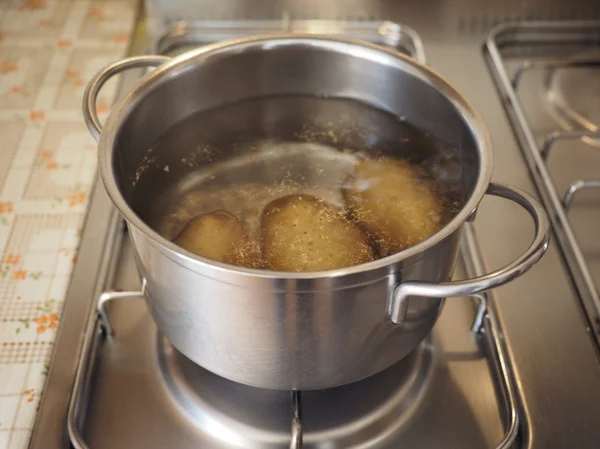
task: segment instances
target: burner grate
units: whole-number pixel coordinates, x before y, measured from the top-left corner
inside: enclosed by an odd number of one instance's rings
[[[175,56],[189,50],[212,43],[225,40],[242,38],[253,35],[268,35],[284,33],[315,34],[344,37],[362,40],[392,48],[425,63],[426,59],[424,48],[420,38],[413,29],[403,24],[384,21],[341,21],[319,20],[297,20],[284,15],[281,20],[254,20],[236,21],[176,22],[156,38],[152,51],[159,54],[169,56]]]
[[[597,343],[600,344],[600,296],[588,262],[577,239],[568,215],[575,196],[586,190],[599,190],[600,179],[572,179],[562,196],[559,190],[548,168],[551,154],[557,143],[582,141],[597,147],[600,139],[598,127],[590,125],[586,126],[573,109],[565,107],[562,101],[557,102],[557,94],[550,89],[557,69],[600,68],[600,57],[597,51],[584,57],[572,57],[580,51],[600,48],[600,22],[529,22],[509,24],[496,27],[490,34],[484,46],[485,57],[502,101],[531,174],[552,223],[555,236],[575,288],[588,318],[590,327]],[[545,72],[545,87],[548,92],[548,100],[555,113],[559,115],[557,129],[543,131],[543,139],[537,139],[518,93],[524,75],[532,70]],[[516,54],[521,55],[522,59],[516,67],[510,68],[508,60]]]
[[[90,449],[83,437],[80,428],[84,419],[86,406],[89,402],[89,397],[97,351],[103,340],[114,340],[118,338],[107,312],[107,305],[112,302],[127,300],[144,300],[144,286],[140,292],[103,292],[97,302],[96,316],[86,333],[69,405],[67,427],[70,439],[75,449]],[[518,435],[519,417],[516,407],[516,399],[510,366],[504,349],[499,330],[499,325],[493,313],[489,310],[485,295],[474,295],[473,299],[479,304],[471,330],[476,337],[484,340],[490,357],[490,367],[495,368],[501,394],[504,398],[508,420],[504,437],[495,449],[507,449],[513,445]],[[292,391],[290,399],[290,449],[301,449],[303,445],[302,395],[300,391]],[[467,236],[462,255],[464,259],[469,260],[472,268],[482,264],[472,244],[476,244],[475,235],[470,227],[466,231]]]

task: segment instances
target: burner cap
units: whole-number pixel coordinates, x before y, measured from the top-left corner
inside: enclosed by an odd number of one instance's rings
[[[324,390],[302,392],[303,441],[306,446],[327,442],[332,447],[371,447],[369,443],[382,442],[397,435],[417,409],[431,378],[433,358],[430,342],[426,340],[413,353],[397,364],[378,374],[353,384]],[[164,338],[159,337],[157,343],[160,372],[170,397],[178,409],[198,432],[211,437],[230,447],[289,447],[291,435],[292,406],[290,392],[256,388],[233,382],[213,374],[192,362],[176,350]]]
[[[563,128],[568,131],[583,130],[594,132],[600,131],[600,50],[583,52],[572,58],[572,62],[583,61],[596,61],[596,63],[584,66],[559,68],[548,70],[546,81],[547,91],[547,97],[550,103],[554,117]],[[588,143],[600,147],[600,140],[587,138],[581,138]]]

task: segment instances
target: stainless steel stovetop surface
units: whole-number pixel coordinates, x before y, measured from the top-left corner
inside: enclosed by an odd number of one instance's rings
[[[290,396],[288,392],[263,390],[232,383],[197,366],[178,353],[159,335],[141,297],[111,301],[106,310],[114,332],[110,338],[98,337],[95,350],[95,375],[83,395],[87,401],[81,435],[89,448],[208,448],[212,449],[247,448],[290,448]],[[503,438],[504,405],[495,384],[481,337],[471,331],[474,308],[468,299],[448,302],[434,333],[417,351],[397,365],[364,381],[333,389],[302,393],[304,447],[313,448],[386,448],[409,447],[436,448],[495,448]],[[141,289],[135,269],[115,272],[113,284],[116,289],[133,291]],[[116,267],[133,267],[132,253],[125,235]]]
[[[534,448],[600,448],[600,434],[596,431],[600,407],[600,360],[588,317],[555,241],[533,271],[488,295],[493,316],[497,318],[510,361],[518,401],[519,437],[513,447]],[[117,447],[261,447],[262,437],[283,444],[288,414],[262,432],[251,446],[234,439],[223,445],[224,436],[207,436],[200,417],[181,412],[172,389],[165,389],[165,377],[159,369],[156,331],[140,300],[132,299],[110,305],[108,311],[116,336],[96,347],[96,372],[86,390],[89,407],[78,424],[90,448]],[[484,11],[473,2],[435,2],[426,8],[417,2],[356,2],[351,10],[379,19],[394,20],[408,24],[421,36],[429,62],[473,102],[488,124],[495,148],[494,180],[509,183],[536,194],[532,177],[505,112],[482,51],[483,42],[492,25],[498,21],[529,18],[600,19],[600,5],[573,1],[565,9],[564,2],[507,2]],[[476,310],[471,301],[457,298],[448,300],[428,348],[432,364],[425,366],[431,380],[413,387],[414,396],[402,404],[418,404],[414,411],[408,406],[397,416],[396,439],[385,440],[388,446],[363,446],[359,447],[442,447],[479,448],[496,447],[504,435],[511,415],[506,413],[506,394],[496,376],[499,371],[481,337],[469,331]],[[70,447],[66,427],[67,408],[85,327],[93,316],[93,304],[101,292],[114,288],[134,291],[140,287],[127,245],[115,252],[112,243],[121,232],[116,214],[99,182],[94,190],[93,199],[51,367],[31,445],[35,449],[56,449]],[[486,267],[500,267],[528,246],[532,231],[520,211],[498,200],[486,199],[478,211],[475,227]],[[563,187],[571,177],[593,176],[594,153],[584,146],[582,151],[570,147],[552,162],[558,184]],[[535,130],[557,129],[553,115],[531,112],[546,107],[536,85],[523,84],[521,102],[535,118]],[[594,241],[594,221],[576,219],[579,243]],[[212,404],[204,418],[230,419],[232,415],[218,412],[232,405],[225,400]],[[332,3],[321,18],[334,19],[337,13],[349,7]],[[308,416],[310,400],[306,400],[304,410],[307,439],[316,427]],[[589,195],[582,199],[589,209],[600,208],[596,197]],[[135,42],[132,52],[145,52],[145,43],[141,40]],[[317,3],[305,1],[307,14]],[[240,2],[222,2],[221,8],[236,5]],[[574,159],[576,154],[591,155],[589,159]],[[133,74],[122,82],[125,86],[138,75]],[[160,429],[169,420],[169,433]],[[338,445],[321,447],[350,447],[341,441]],[[259,14],[260,5],[247,14]],[[295,3],[293,14],[303,9]],[[588,171],[582,174],[576,171],[579,166]],[[378,386],[389,389],[383,381]],[[210,438],[210,446],[202,438]]]

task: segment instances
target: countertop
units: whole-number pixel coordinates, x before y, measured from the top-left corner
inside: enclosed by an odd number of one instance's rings
[[[88,0],[25,0],[0,2],[0,322],[0,448],[27,448],[41,397],[65,298],[77,252],[88,203],[88,197],[96,176],[96,144],[84,125],[81,113],[81,99],[87,80],[103,66],[125,56],[138,2],[134,0],[96,2]],[[99,112],[106,115],[115,92],[116,81],[103,88],[98,105]]]

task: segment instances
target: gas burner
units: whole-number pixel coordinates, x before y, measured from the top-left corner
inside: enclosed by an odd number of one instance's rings
[[[600,131],[600,71],[600,52],[597,48],[592,51],[586,51],[566,60],[558,67],[548,69],[546,73],[546,93],[554,117],[562,128],[568,131],[585,131],[596,132]],[[582,136],[582,141],[600,148],[600,140]]]
[[[397,448],[399,444],[430,449],[504,447],[516,439],[518,426],[514,394],[494,319],[487,309],[485,299],[480,298],[478,313],[472,324],[473,309],[466,299],[447,303],[432,335],[402,361],[378,374],[354,383],[332,389],[298,392],[279,391],[256,388],[229,381],[198,366],[179,353],[159,334],[140,292],[105,292],[99,299],[97,320],[87,331],[69,408],[67,425],[71,441],[76,449],[161,449],[167,446],[174,449],[287,448]],[[502,426],[502,410],[509,411],[507,427]]]
[[[303,445],[310,447],[366,447],[370,447],[376,441],[381,444],[394,439],[415,413],[429,385],[432,375],[433,355],[431,342],[425,342],[406,358],[383,372],[359,382],[331,389],[301,392],[303,417]],[[256,388],[229,381],[202,368],[183,356],[164,339],[159,337],[157,341],[159,369],[170,396],[179,410],[198,431],[230,447],[252,447],[271,448],[284,447],[290,444],[291,392]]]

